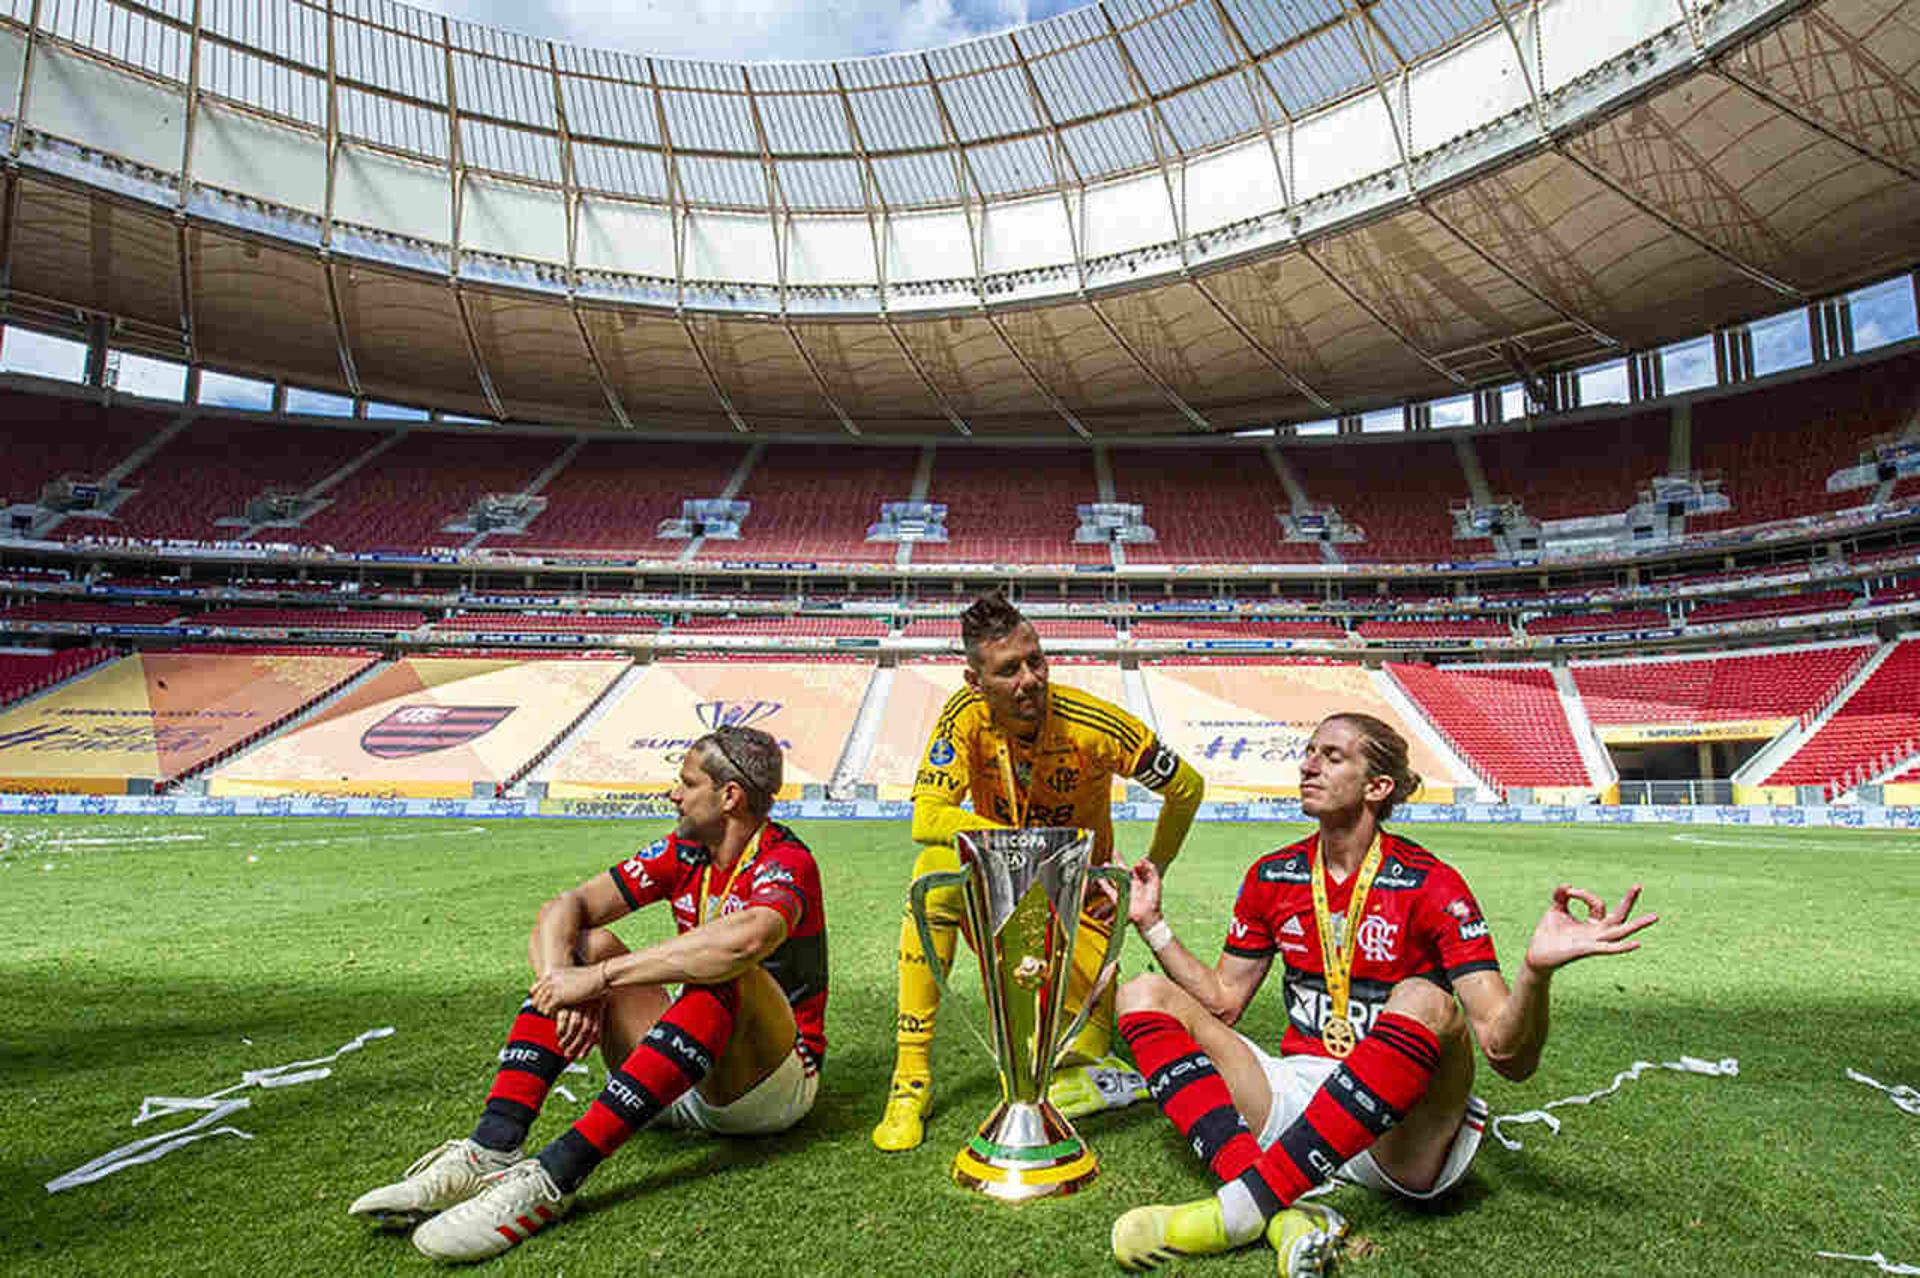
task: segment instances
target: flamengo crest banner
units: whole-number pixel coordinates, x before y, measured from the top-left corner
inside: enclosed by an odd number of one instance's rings
[[[362,750],[375,757],[385,759],[405,758],[445,749],[475,740],[505,720],[516,708],[511,706],[450,706],[430,704],[410,704],[399,707],[366,729],[360,740]]]

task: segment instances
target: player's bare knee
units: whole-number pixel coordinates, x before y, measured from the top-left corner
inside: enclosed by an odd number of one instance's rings
[[[1407,1016],[1419,1022],[1441,1039],[1464,1034],[1466,1030],[1465,1018],[1452,994],[1427,979],[1415,977],[1404,980],[1395,986],[1386,1005],[1385,1011]]]
[[[598,963],[628,952],[626,945],[609,929],[596,927],[585,929],[576,940],[575,953],[582,966]]]
[[[1121,1015],[1138,1012],[1172,1010],[1180,993],[1179,988],[1165,976],[1157,973],[1143,973],[1121,986],[1116,996],[1116,1010]]]

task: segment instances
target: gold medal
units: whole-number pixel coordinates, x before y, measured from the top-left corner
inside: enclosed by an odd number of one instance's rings
[[[1356,1047],[1359,1033],[1348,1014],[1354,953],[1369,890],[1383,860],[1382,840],[1377,833],[1356,872],[1351,898],[1344,916],[1333,915],[1329,902],[1323,849],[1316,838],[1312,859],[1311,886],[1325,982],[1330,1005],[1329,1014],[1323,1019],[1320,1036],[1323,1047],[1336,1059],[1345,1059]]]

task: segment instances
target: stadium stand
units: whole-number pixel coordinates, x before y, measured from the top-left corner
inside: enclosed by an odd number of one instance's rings
[[[1854,595],[1845,589],[1727,601],[1695,606],[1687,616],[1688,625],[1703,625],[1765,618],[1839,611],[1849,607],[1854,601]]]
[[[320,681],[305,702],[286,707],[268,722],[259,725],[238,739],[223,745],[207,757],[199,759],[158,780],[156,793],[177,787],[183,782],[206,773],[265,739],[372,667],[378,659],[374,653],[342,648],[273,648],[249,652],[232,649],[220,650],[228,654],[252,659],[286,657],[296,659],[280,665],[299,669],[299,657],[326,658],[325,662],[306,663],[317,672],[311,677]],[[193,650],[191,657],[208,658],[207,650]]]
[[[1387,663],[1386,669],[1448,740],[1476,769],[1501,786],[1586,786],[1592,783],[1561,705],[1549,669],[1535,666],[1483,667],[1441,667],[1410,663]]]
[[[661,622],[653,616],[584,612],[560,614],[489,612],[470,612],[447,617],[432,624],[435,631],[507,633],[511,632],[584,634],[656,632],[661,628]]]
[[[881,503],[909,498],[920,451],[912,448],[857,448],[811,445],[772,446],[758,460],[737,497],[753,504],[738,541],[715,541],[703,545],[698,557],[753,561],[777,560],[893,563],[898,544],[866,541],[868,526],[878,520]]]
[[[1417,620],[1369,620],[1358,623],[1354,629],[1361,638],[1371,640],[1464,640],[1512,637],[1512,631],[1506,622],[1488,619]]]
[[[746,454],[746,446],[727,442],[692,444],[593,439],[539,493],[549,504],[531,523],[525,536],[511,540],[514,546],[578,550],[623,551],[661,555],[679,553],[685,543],[659,540],[656,535],[660,521],[680,516],[682,500],[717,497]]]
[[[1920,640],[1903,641],[1785,763],[1764,779],[1768,785],[1819,785],[1830,796],[1859,784],[1920,751]]]
[[[1554,425],[1550,428],[1482,435],[1472,440],[1492,496],[1518,499],[1528,516],[1541,521],[1626,511],[1653,476],[1666,472],[1669,456],[1669,417],[1665,412],[1636,414],[1622,419]]]
[[[87,600],[48,600],[39,602],[14,605],[0,610],[0,622],[40,622],[76,625],[165,625],[180,616],[181,608],[171,604],[136,604],[99,602]]]
[[[1143,505],[1144,522],[1156,530],[1155,542],[1127,544],[1125,552],[1128,563],[1317,563],[1323,559],[1317,543],[1286,542],[1276,512],[1289,508],[1288,494],[1262,451],[1232,451],[1114,449],[1108,454],[1118,501]]]
[[[416,629],[426,624],[426,616],[421,612],[409,610],[235,607],[209,610],[186,619],[192,625],[244,628],[250,627],[319,630],[370,630],[403,631]]]
[[[1468,483],[1450,440],[1363,445],[1353,447],[1293,449],[1284,452],[1312,504],[1332,504],[1348,523],[1364,528],[1365,542],[1335,546],[1346,562],[1436,562],[1489,552],[1489,540],[1454,541],[1450,503],[1469,498]]]
[[[913,550],[913,563],[1111,563],[1110,547],[1103,543],[1074,543],[1077,505],[1100,500],[1090,450],[1060,448],[995,450],[950,446],[937,451],[927,501],[946,504],[949,541],[918,543]]]
[[[0,706],[4,706],[53,686],[115,656],[111,649],[88,647],[45,653],[0,651]]]
[[[1863,505],[1873,498],[1873,489],[1828,493],[1824,481],[1833,471],[1855,464],[1873,437],[1898,429],[1913,410],[1912,388],[1920,379],[1920,357],[1911,356],[1697,404],[1692,415],[1692,458],[1695,469],[1721,475],[1733,509],[1720,515],[1688,518],[1688,530],[1728,528]]]
[[[463,516],[475,500],[488,493],[518,493],[561,455],[568,439],[519,436],[475,436],[451,431],[416,431],[324,494],[332,503],[312,515],[300,527],[262,529],[251,540],[309,545],[330,545],[339,549],[416,551],[425,547],[463,545],[474,534],[441,532],[442,526]]]
[[[1524,628],[1530,636],[1543,636],[1574,634],[1590,634],[1662,628],[1672,623],[1664,611],[1646,609],[1607,613],[1533,617],[1524,621]]]
[[[171,422],[169,415],[141,410],[105,407],[84,400],[0,390],[0,495],[15,500],[36,501],[44,484],[68,474],[94,479],[115,467]],[[90,519],[80,523],[96,527]]]
[[[1874,589],[1866,602],[1875,605],[1882,605],[1920,599],[1920,579],[1902,582],[1883,588]]]
[[[1349,637],[1345,629],[1331,620],[1253,620],[1239,621],[1136,619],[1130,625],[1130,637],[1143,640],[1158,640],[1267,638],[1345,640]]]
[[[1778,650],[1755,654],[1571,664],[1570,670],[1590,719],[1596,724],[1708,723],[1798,717],[1814,709],[1848,679],[1875,650],[1870,642]]]
[[[1040,639],[1115,639],[1116,633],[1114,625],[1106,620],[1036,617],[1029,616],[1029,620]],[[958,644],[959,638],[959,623],[955,616],[920,617],[907,621],[902,627],[900,637],[910,639],[949,639]]]
[[[291,426],[226,418],[198,420],[149,458],[124,483],[139,490],[115,510],[116,532],[138,537],[210,540],[236,539],[245,525],[216,525],[215,519],[243,516],[248,502],[272,488],[302,493],[385,438],[387,432]]]
[[[676,622],[668,633],[687,634],[782,635],[789,636],[846,637],[880,637],[888,633],[888,626],[884,620],[876,618],[837,616],[800,616],[786,617],[764,616],[725,617],[697,615]]]

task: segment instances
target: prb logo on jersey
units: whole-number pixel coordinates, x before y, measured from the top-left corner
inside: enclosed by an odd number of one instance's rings
[[[366,729],[359,743],[364,752],[377,758],[390,759],[406,758],[450,748],[478,739],[506,719],[516,708],[511,706],[458,706],[431,704],[411,704],[400,707]]]
[[[702,726],[710,730],[730,726],[740,727],[749,726],[774,716],[783,708],[783,703],[764,700],[734,702],[721,700],[699,703],[696,707],[696,715]]]

